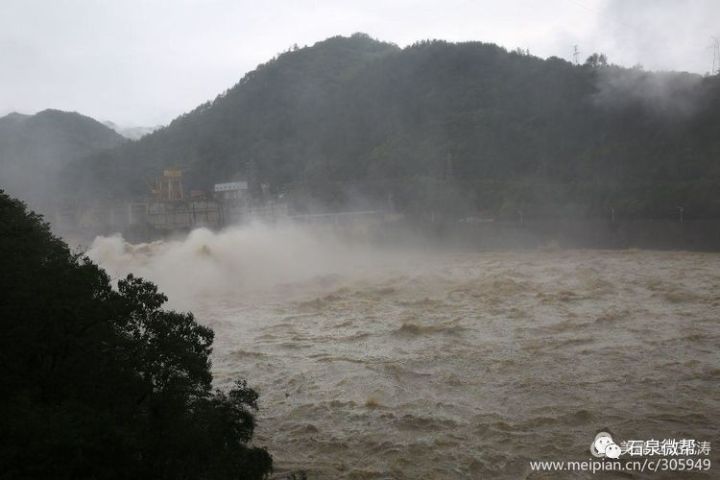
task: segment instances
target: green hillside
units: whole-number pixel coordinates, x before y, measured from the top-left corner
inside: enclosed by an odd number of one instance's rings
[[[0,187],[41,209],[48,204],[54,203],[59,192],[58,173],[72,161],[100,151],[120,145],[125,140],[120,135],[91,118],[75,113],[52,110],[45,110],[34,115],[10,114],[0,119]]]
[[[604,216],[611,207],[623,216],[664,217],[676,215],[678,205],[684,207],[688,218],[720,216],[720,79],[684,73],[655,73],[609,65],[598,56],[579,66],[557,58],[544,60],[522,52],[509,52],[493,44],[424,41],[403,49],[357,34],[349,38],[338,37],[287,52],[252,71],[231,89],[151,135],[79,162],[65,172],[66,186],[88,199],[123,199],[146,193],[146,181],[168,165],[184,168],[190,188],[209,189],[213,183],[239,177],[270,184],[272,191],[286,194],[297,208],[345,208],[391,204],[403,211],[421,215],[431,211],[455,216],[483,210],[497,216],[515,215],[518,209],[535,216]]]

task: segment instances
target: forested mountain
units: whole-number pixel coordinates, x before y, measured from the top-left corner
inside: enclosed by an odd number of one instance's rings
[[[34,115],[10,114],[0,119],[0,187],[37,207],[53,202],[58,193],[58,172],[71,161],[121,144],[125,140],[120,135],[91,118],[79,114],[54,110],[45,110]]]
[[[273,191],[286,193],[297,204],[338,208],[392,202],[395,207],[410,213],[434,211],[457,215],[481,210],[496,215],[514,215],[519,209],[536,216],[603,216],[611,207],[621,215],[654,217],[673,216],[681,204],[689,216],[706,217],[720,214],[720,79],[684,73],[655,73],[609,65],[603,56],[594,55],[582,66],[556,58],[544,60],[521,51],[509,52],[491,43],[424,41],[403,49],[357,34],[350,37],[334,37],[310,47],[289,50],[246,75],[236,86],[153,134],[75,164],[66,173],[67,186],[89,198],[121,199],[146,193],[146,181],[167,166],[183,167],[190,187],[209,189],[213,183],[239,177],[270,184]]]

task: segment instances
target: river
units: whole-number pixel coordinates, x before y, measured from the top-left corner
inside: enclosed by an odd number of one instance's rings
[[[256,226],[215,233],[203,229],[173,241],[131,246],[119,237],[97,237],[87,253],[116,278],[131,271],[155,282],[170,296],[170,307],[193,310],[198,320],[217,332],[212,366],[216,384],[222,388],[241,376],[261,394],[255,443],[269,447],[278,472],[305,469],[312,479],[476,479],[558,478],[553,474],[531,474],[530,460],[591,460],[589,448],[597,431],[611,431],[616,441],[635,439],[692,439],[712,442],[720,429],[720,258],[719,254],[630,250],[531,250],[475,252],[422,248],[372,247],[293,227],[279,228]]]

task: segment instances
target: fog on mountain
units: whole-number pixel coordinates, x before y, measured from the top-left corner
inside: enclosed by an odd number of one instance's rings
[[[717,435],[720,253],[720,75],[625,68],[600,51],[568,60],[533,56],[528,48],[509,50],[491,43],[424,40],[402,47],[359,33],[290,48],[252,70],[220,95],[158,128],[129,127],[57,110],[0,117],[0,367],[0,479],[156,479],[221,480],[498,479],[612,476],[713,479],[717,453],[711,444]],[[720,41],[714,53],[720,69]]]
[[[652,72],[588,63],[580,67],[556,58],[545,60],[480,42],[456,43],[424,41],[403,49],[359,34],[348,38],[338,37],[284,53],[245,76],[236,86],[143,139],[77,161],[65,168],[63,186],[73,200],[109,202],[127,200],[145,193],[147,182],[168,167],[182,168],[189,188],[208,191],[226,179],[252,177],[292,199],[300,211],[305,204],[341,211],[358,200],[394,198],[394,207],[409,214],[425,211],[430,203],[458,217],[482,210],[496,216],[513,215],[520,209],[539,217],[570,215],[585,217],[604,217],[611,206],[629,217],[662,218],[675,217],[677,205],[686,205],[688,213],[698,218],[717,215],[716,184],[718,139],[714,134],[720,97],[717,77]],[[449,187],[461,201],[441,207],[435,191]]]

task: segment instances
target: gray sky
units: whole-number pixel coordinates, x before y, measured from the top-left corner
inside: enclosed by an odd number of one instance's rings
[[[103,120],[111,120],[125,126],[163,124],[232,86],[248,71],[296,43],[302,47],[336,34],[348,35],[359,31],[404,47],[420,39],[437,38],[453,41],[476,40],[497,43],[508,48],[522,47],[541,57],[554,55],[571,60],[573,44],[578,44],[584,58],[595,50],[605,52],[613,63],[630,66],[640,63],[648,69],[672,69],[706,73],[712,66],[711,35],[720,36],[720,0],[366,0],[262,0],[0,0],[0,116],[11,111],[31,113],[48,108],[76,111]]]

